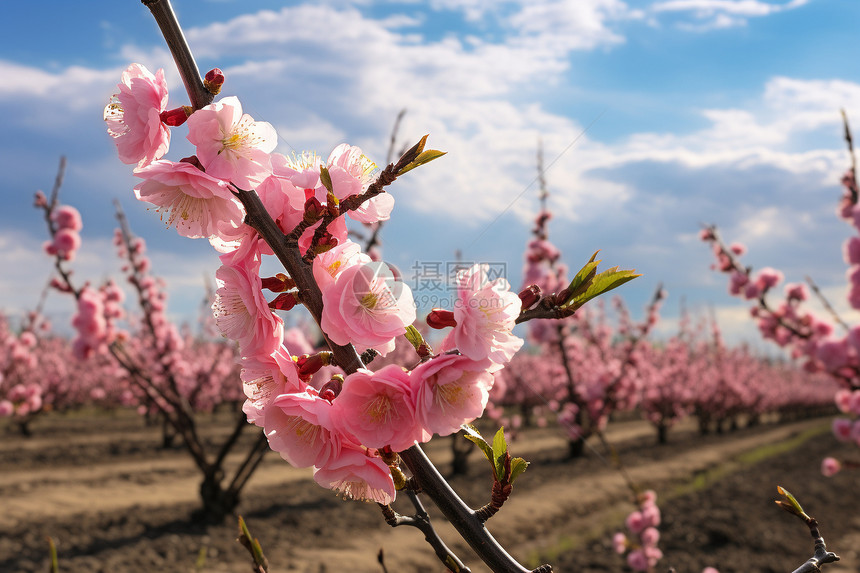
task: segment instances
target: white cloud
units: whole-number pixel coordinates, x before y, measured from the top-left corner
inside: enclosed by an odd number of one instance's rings
[[[806,5],[809,0],[791,0],[787,2],[772,2],[761,0],[666,0],[656,2],[650,6],[650,12],[657,15],[670,13],[688,17],[693,21],[683,20],[677,23],[680,28],[692,31],[702,32],[711,30],[745,26],[750,18],[767,16]]]

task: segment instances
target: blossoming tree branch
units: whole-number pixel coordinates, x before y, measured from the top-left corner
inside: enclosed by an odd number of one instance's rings
[[[123,73],[118,90],[104,111],[109,134],[115,141],[121,161],[131,165],[141,182],[133,189],[137,199],[152,204],[168,226],[187,238],[206,238],[221,255],[213,313],[222,335],[238,343],[247,420],[263,428],[269,446],[295,467],[313,467],[315,482],[348,498],[377,502],[391,526],[420,521],[397,515],[390,505],[398,491],[426,494],[493,571],[527,572],[495,541],[483,523],[500,509],[527,462],[510,456],[501,431],[490,445],[470,429],[469,438],[476,442],[492,462],[494,483],[491,503],[477,511],[465,505],[429,461],[418,444],[456,432],[483,413],[495,378],[524,343],[512,331],[515,324],[535,319],[561,319],[572,315],[589,300],[638,276],[616,267],[599,273],[593,256],[566,287],[546,293],[533,285],[516,294],[502,277],[490,281],[487,265],[478,264],[458,273],[455,308],[433,310],[430,327],[451,329],[434,351],[413,324],[417,317],[412,292],[391,267],[367,254],[348,237],[346,218],[368,225],[389,219],[395,202],[386,189],[404,174],[445,154],[425,147],[427,135],[394,162],[379,170],[357,147],[341,144],[324,159],[311,152],[287,157],[276,152],[277,135],[273,127],[246,114],[235,95],[213,101],[225,82],[223,73],[215,68],[202,79],[168,0],[143,0],[157,21],[178,66],[191,104],[169,109],[163,70],[152,73],[141,64],[131,64]],[[303,305],[318,323],[330,350],[292,357],[284,344],[284,322],[279,313]],[[415,348],[414,366],[390,364],[373,373],[365,367],[372,359],[394,351],[396,337],[403,337]],[[184,124],[196,154],[176,161],[166,160],[172,130]],[[427,537],[440,559],[450,570],[467,570],[438,539]],[[337,366],[344,372],[315,387],[309,381],[323,366]],[[276,256],[286,272],[261,277],[263,256]],[[552,571],[548,564],[535,571]]]

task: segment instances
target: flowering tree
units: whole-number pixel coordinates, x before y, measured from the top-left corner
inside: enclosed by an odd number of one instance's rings
[[[137,199],[153,204],[167,224],[188,238],[206,238],[221,254],[213,312],[221,334],[238,343],[247,420],[263,428],[269,446],[294,466],[313,467],[316,482],[349,498],[378,502],[390,525],[410,524],[423,530],[442,561],[452,568],[460,561],[429,531],[427,518],[398,516],[389,505],[398,490],[428,495],[487,564],[495,571],[525,571],[491,537],[483,523],[500,508],[526,463],[509,455],[498,439],[491,446],[472,434],[494,464],[493,500],[485,509],[473,511],[456,495],[417,445],[435,435],[450,435],[482,413],[497,374],[524,342],[511,332],[516,323],[541,318],[565,319],[593,298],[634,278],[633,272],[614,269],[598,274],[593,258],[565,289],[544,294],[536,288],[518,296],[504,279],[489,280],[486,265],[476,265],[458,274],[458,294],[453,310],[437,311],[435,327],[451,328],[435,352],[414,325],[416,312],[411,291],[384,262],[374,260],[348,238],[346,218],[370,225],[389,218],[395,200],[385,189],[402,175],[444,154],[425,148],[426,136],[381,171],[356,147],[341,144],[325,160],[311,153],[289,158],[274,152],[277,136],[271,125],[246,115],[236,96],[213,101],[225,80],[219,69],[211,70],[202,81],[168,1],[144,1],[155,16],[178,65],[192,105],[170,109],[162,71],[153,74],[137,63],[128,67],[104,115],[122,161],[135,166]],[[284,344],[284,323],[278,312],[288,312],[301,303],[320,327],[329,351],[293,357]],[[366,367],[374,358],[393,352],[396,337],[405,337],[413,347],[417,364],[409,370],[395,363],[373,371]],[[173,127],[186,124],[195,155],[176,162],[165,159]],[[262,257],[274,254],[287,272],[272,277],[260,276]],[[309,383],[314,373],[332,365],[342,370],[317,388]],[[271,301],[264,296],[264,289],[277,294]]]
[[[804,303],[810,298],[809,288],[803,283],[786,284],[781,302],[772,302],[774,290],[784,279],[783,273],[767,266],[754,275],[752,268],[741,263],[740,258],[747,251],[743,245],[736,243],[728,245],[722,240],[716,227],[712,225],[702,230],[701,239],[710,244],[716,259],[714,268],[729,275],[729,293],[752,302],[751,315],[756,320],[762,337],[790,350],[792,357],[803,361],[806,371],[826,373],[842,387],[835,394],[836,406],[850,417],[835,419],[833,427],[834,433],[840,440],[857,442],[860,433],[860,326],[851,326],[841,319],[810,279],[810,284],[830,314],[829,319],[817,316],[806,308]],[[843,112],[846,140],[852,167],[842,176],[843,193],[837,208],[838,216],[852,225],[855,231],[860,232],[860,207],[858,203],[858,188],[852,135]],[[847,274],[849,284],[848,301],[852,308],[860,309],[860,235],[846,240],[843,250],[844,258],[849,267]],[[827,474],[835,473],[839,466],[838,460],[829,459],[823,466]],[[857,461],[847,460],[846,465],[857,466]]]

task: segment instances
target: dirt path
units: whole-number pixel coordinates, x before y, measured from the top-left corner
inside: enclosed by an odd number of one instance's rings
[[[184,452],[157,450],[159,431],[131,426],[121,420],[116,429],[102,428],[96,433],[59,433],[67,438],[64,444],[50,434],[32,441],[4,439],[0,444],[0,571],[43,571],[45,534],[57,538],[66,572],[83,571],[237,571],[247,558],[234,541],[234,525],[202,527],[187,524],[187,513],[197,505],[198,474]],[[260,539],[274,565],[271,571],[380,571],[375,554],[384,548],[389,571],[438,571],[439,565],[418,531],[412,528],[388,528],[373,504],[344,503],[311,482],[310,471],[293,469],[271,453],[252,478],[239,509]],[[552,430],[536,430],[512,444],[512,451],[534,462],[502,512],[487,525],[516,558],[537,566],[537,554],[553,554],[622,520],[629,510],[628,490],[618,472],[592,451],[588,457],[575,463],[560,463],[566,442]],[[817,420],[760,428],[730,436],[698,439],[690,425],[673,436],[674,443],[660,449],[651,445],[652,431],[646,423],[632,422],[610,425],[607,437],[617,448],[638,484],[664,491],[761,446],[780,442],[812,428],[826,428],[828,421]],[[474,508],[486,502],[490,483],[483,461],[474,453],[469,475],[453,479],[452,484]],[[453,530],[428,507],[440,533],[475,571],[485,571]],[[443,469],[451,462],[448,439],[429,444],[428,455]],[[202,551],[208,557],[201,569],[192,568]],[[412,509],[399,499],[395,509],[410,514]],[[208,429],[220,435],[224,430],[214,427]],[[227,461],[238,464],[239,455]]]

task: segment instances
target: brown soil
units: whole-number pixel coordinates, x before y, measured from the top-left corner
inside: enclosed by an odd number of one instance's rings
[[[0,440],[0,573],[48,571],[48,535],[56,541],[62,572],[250,572],[249,554],[236,541],[236,524],[198,525],[189,519],[197,504],[198,474],[182,449],[160,450],[160,429],[143,427],[139,419],[119,414],[86,418],[54,416],[35,421],[30,440],[6,433]],[[657,570],[699,573],[705,565],[717,566],[722,571],[792,571],[812,554],[812,542],[803,523],[773,505],[778,483],[794,493],[810,514],[818,518],[828,546],[844,559],[826,571],[857,571],[860,546],[860,505],[858,473],[844,473],[828,479],[819,474],[820,459],[826,455],[852,454],[852,447],[835,442],[829,431],[829,419],[744,429],[729,434],[699,437],[690,426],[670,434],[670,444],[656,447],[650,427],[640,422],[613,423],[607,433],[635,483],[656,490],[663,515],[660,546],[666,556]],[[510,501],[487,525],[511,553],[531,568],[548,561],[558,571],[625,571],[623,559],[609,550],[609,539],[632,508],[628,488],[597,442],[583,460],[563,462],[566,444],[552,429],[526,431],[510,448],[533,463],[517,483]],[[376,556],[382,548],[388,572],[444,571],[417,529],[386,526],[376,505],[342,501],[313,483],[309,471],[293,469],[271,452],[249,483],[239,509],[270,560],[272,571],[382,571]],[[468,475],[453,478],[451,484],[474,508],[488,501],[491,482],[486,461],[473,453]],[[432,507],[428,508],[441,535],[473,571],[487,571]],[[444,473],[450,463],[449,439],[438,439],[426,447]],[[202,432],[215,438],[227,434],[231,424],[220,417],[202,426]],[[409,514],[410,507],[404,498],[394,508]],[[250,430],[243,439],[249,447],[254,438]]]

